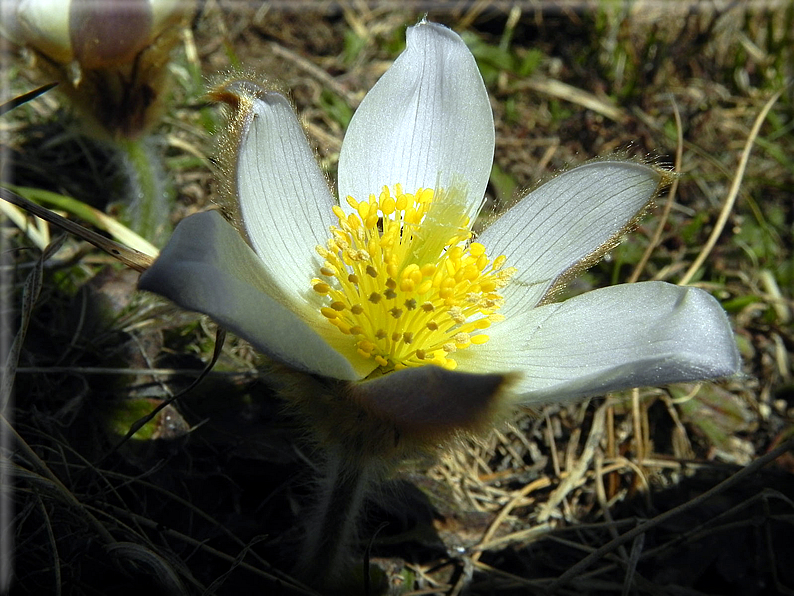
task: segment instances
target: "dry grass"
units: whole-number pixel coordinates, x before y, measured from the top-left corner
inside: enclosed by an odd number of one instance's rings
[[[730,313],[744,361],[743,375],[720,383],[639,390],[528,416],[436,460],[412,462],[372,511],[363,535],[394,594],[773,594],[794,592],[790,527],[794,505],[794,459],[789,451],[794,413],[792,302],[794,282],[794,94],[794,9],[790,3],[584,2],[302,3],[302,8],[206,1],[176,52],[171,106],[154,137],[178,197],[172,221],[209,206],[217,189],[211,159],[221,112],[203,102],[206,84],[241,66],[288,88],[323,165],[333,177],[345,126],[356,105],[401,49],[405,28],[424,14],[464,33],[483,70],[497,120],[496,163],[488,195],[497,209],[555,170],[619,150],[674,165],[682,174],[676,187],[630,237],[605,260],[575,282],[572,291],[637,280],[685,281],[711,291]],[[3,471],[15,476],[2,495],[13,505],[16,592],[38,594],[313,593],[288,577],[290,549],[297,541],[295,525],[307,500],[313,459],[293,421],[282,414],[256,352],[240,340],[229,338],[212,373],[158,416],[145,437],[113,451],[121,432],[152,407],[186,389],[213,355],[214,325],[134,292],[135,276],[73,236],[45,261],[37,248],[59,231],[42,224],[33,231],[4,223],[3,330],[10,356],[2,398],[14,383],[15,401],[3,414]],[[122,190],[117,165],[103,146],[80,136],[56,94],[48,93],[3,116],[4,174],[20,185],[55,191],[104,210]],[[9,91],[18,95],[44,82],[19,50],[6,48]],[[761,470],[758,459],[783,444],[782,454]],[[764,120],[757,120],[766,103],[780,91]],[[739,167],[743,150],[750,151],[744,170]],[[374,538],[381,521],[390,524]]]

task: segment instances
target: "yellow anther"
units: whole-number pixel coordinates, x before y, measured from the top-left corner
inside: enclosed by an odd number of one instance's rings
[[[321,277],[311,279],[311,289],[323,297],[322,315],[342,333],[351,336],[352,348],[363,358],[372,359],[385,372],[432,363],[451,370],[456,367],[454,352],[487,342],[488,336],[478,333],[500,319],[494,313],[504,300],[498,291],[507,284],[515,269],[502,269],[506,261],[504,256],[490,262],[484,245],[472,241],[466,212],[469,204],[464,188],[454,186],[449,189],[420,188],[409,194],[398,184],[391,188],[384,186],[377,195],[371,195],[364,202],[346,196],[347,212],[338,205],[333,210],[339,223],[331,228],[327,248],[318,245],[315,250],[324,262],[320,269]]]
[[[402,270],[400,277],[405,279],[410,278],[414,272],[419,272],[420,270],[419,266],[415,263],[411,263]]]
[[[328,294],[330,290],[330,286],[326,283],[322,282],[318,282],[313,285],[314,291],[318,293],[323,295]]]
[[[334,205],[332,209],[333,213],[338,217],[341,223],[341,221],[345,221],[347,220],[347,216],[341,207],[337,205]]]
[[[400,283],[400,290],[406,293],[410,293],[414,291],[415,285],[414,281],[410,279],[402,279]]]
[[[380,208],[384,216],[388,216],[392,215],[395,211],[396,204],[394,199],[391,197],[385,197],[380,203]]]
[[[496,288],[496,282],[492,280],[485,280],[480,283],[480,287],[481,291],[486,293],[494,291]]]
[[[395,205],[397,211],[404,211],[407,205],[407,197],[403,194],[396,196]]]
[[[468,281],[472,281],[478,278],[480,274],[480,269],[474,264],[470,264],[465,266],[464,271],[464,276]]]
[[[469,252],[472,256],[479,257],[485,253],[485,246],[477,242],[473,242],[469,247]]]
[[[329,319],[329,322],[336,326],[343,334],[350,335],[350,326],[345,322],[338,319]]]

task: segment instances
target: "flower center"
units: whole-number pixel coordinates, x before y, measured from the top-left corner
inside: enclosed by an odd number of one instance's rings
[[[505,317],[496,313],[504,299],[496,292],[507,284],[516,268],[503,269],[506,259],[503,255],[490,262],[481,243],[472,242],[465,210],[465,190],[453,184],[449,190],[418,189],[415,194],[404,193],[400,184],[395,185],[393,195],[385,185],[379,196],[370,195],[369,200],[358,202],[350,196],[346,201],[355,212],[348,215],[338,206],[333,207],[340,224],[330,228],[332,236],[325,247],[318,246],[316,250],[325,261],[319,273],[324,277],[311,280],[313,290],[328,299],[321,312],[342,333],[353,336],[358,351],[363,357],[375,359],[383,372],[433,363],[449,369],[455,369],[454,352],[488,341],[488,336],[479,332]]]

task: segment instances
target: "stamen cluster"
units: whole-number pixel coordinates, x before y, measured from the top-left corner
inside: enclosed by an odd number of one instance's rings
[[[354,212],[347,215],[339,205],[333,208],[340,225],[330,227],[332,236],[325,247],[318,246],[316,250],[325,261],[320,271],[322,278],[312,279],[313,290],[329,299],[327,305],[321,308],[322,314],[343,333],[354,336],[358,352],[364,357],[374,359],[384,372],[433,363],[452,370],[456,365],[453,355],[457,350],[487,342],[488,336],[480,332],[504,317],[496,313],[504,300],[496,291],[505,286],[514,272],[514,268],[503,269],[506,259],[502,255],[490,262],[482,244],[472,241],[465,216],[451,226],[434,224],[428,216],[438,198],[432,189],[420,189],[414,194],[407,194],[397,183],[393,196],[386,185],[378,196],[370,195],[369,200],[359,202],[347,196],[347,202]],[[431,238],[444,229],[448,237]]]

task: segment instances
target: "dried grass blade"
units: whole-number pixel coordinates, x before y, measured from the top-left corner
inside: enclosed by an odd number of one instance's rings
[[[749,134],[744,148],[727,198],[712,232],[698,256],[677,285],[685,285],[689,283],[697,271],[702,265],[714,247],[726,224],[735,203],[754,143],[760,131],[761,126],[769,112],[783,91],[781,90],[776,93],[768,100],[757,117]]]
[[[594,457],[596,449],[605,433],[606,403],[596,410],[593,419],[591,430],[584,447],[582,455],[573,466],[570,472],[550,496],[548,502],[543,505],[538,517],[538,524],[548,521],[554,510],[575,487],[585,475]]]
[[[570,567],[549,586],[548,593],[552,594],[562,587],[581,575],[584,571],[620,546],[647,532],[652,528],[679,514],[696,507],[716,495],[739,483],[782,455],[794,448],[794,439],[789,439],[784,443],[710,489],[682,504],[638,525],[634,528],[598,548],[583,559]]]
[[[0,211],[18,228],[22,231],[39,250],[43,250],[50,241],[48,230],[45,223],[41,219],[37,220],[45,225],[42,226],[32,225],[25,215],[23,210],[9,203],[4,202],[0,202]]]
[[[101,235],[59,215],[23,197],[7,188],[0,187],[0,198],[29,212],[43,219],[88,242],[112,256],[127,266],[139,272],[145,271],[153,262],[158,252],[153,246],[153,256],[108,239]]]
[[[34,89],[21,95],[15,97],[1,104],[0,105],[0,116],[27,102],[32,100],[42,94],[58,85],[58,82],[52,82]]]
[[[679,183],[679,176],[674,177],[667,196],[663,211],[652,239],[634,270],[627,283],[635,283],[639,278],[653,252],[659,244],[665,226],[668,220],[677,191]],[[682,168],[683,154],[683,127],[679,109],[673,99],[672,103],[676,125],[677,137],[676,153],[674,171],[679,174]]]
[[[18,364],[22,346],[24,342],[33,309],[38,298],[42,287],[43,271],[44,262],[59,249],[65,240],[65,236],[59,236],[49,245],[44,250],[26,280],[23,288],[20,318],[20,327],[11,344],[2,373],[2,380],[0,384],[0,411],[5,412],[10,398]]]

